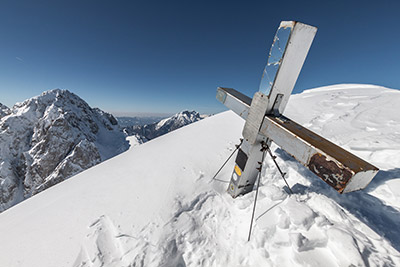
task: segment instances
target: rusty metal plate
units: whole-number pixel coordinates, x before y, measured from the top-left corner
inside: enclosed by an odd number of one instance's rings
[[[312,156],[307,167],[315,174],[331,186],[341,193],[352,176],[353,176],[351,170],[345,167],[342,167],[333,160],[328,160],[327,157],[319,153]]]
[[[270,116],[266,116],[261,129],[261,134],[269,138],[293,157],[340,193],[344,193],[354,191],[365,188],[377,173],[379,169],[369,163],[320,136],[284,116],[278,117]]]

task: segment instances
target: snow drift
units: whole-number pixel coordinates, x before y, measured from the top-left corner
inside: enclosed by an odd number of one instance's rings
[[[377,86],[353,85],[339,85],[305,91],[301,94],[292,96],[285,115],[315,131],[379,167],[381,171],[366,190],[340,195],[285,153],[275,146],[273,150],[281,167],[288,173],[288,181],[295,194],[290,196],[286,192],[282,180],[269,157],[264,162],[256,218],[251,241],[246,241],[255,192],[233,199],[226,192],[227,183],[210,180],[215,172],[232,151],[239,140],[244,121],[230,111],[219,114],[194,123],[129,150],[41,193],[0,214],[0,262],[5,266],[239,266],[400,266],[400,232],[397,225],[400,220],[400,183],[399,156],[400,120],[396,116],[399,112],[400,92]],[[233,159],[217,178],[223,181],[229,181],[233,165]]]

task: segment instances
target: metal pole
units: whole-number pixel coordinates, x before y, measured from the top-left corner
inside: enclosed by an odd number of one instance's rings
[[[249,232],[248,241],[250,241],[251,234],[254,217],[255,213],[256,205],[258,194],[260,181],[261,179],[261,175],[262,165],[264,161],[265,157],[265,152],[266,150],[265,143],[263,142],[261,143],[262,147],[261,151],[263,151],[261,164],[259,168],[258,182],[257,183],[256,191],[252,214],[250,227]]]
[[[228,158],[223,164],[217,172],[212,179],[213,181],[216,177],[226,164],[236,151],[239,149],[243,142],[243,139],[240,139],[240,141],[239,145],[236,145],[236,148],[231,154]]]
[[[280,168],[277,162],[276,161],[276,156],[272,154],[272,153],[268,145],[266,145],[267,149],[268,152],[274,162],[276,166],[287,186],[289,191],[290,191],[290,194],[293,194],[293,192],[290,187],[285,177],[286,175],[286,173],[283,173],[283,172]]]

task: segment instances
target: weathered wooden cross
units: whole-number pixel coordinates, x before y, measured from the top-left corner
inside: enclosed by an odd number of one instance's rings
[[[302,67],[317,30],[316,27],[293,21],[282,21],[276,33],[262,78],[259,90],[252,99],[231,88],[218,88],[216,98],[234,112],[246,120],[242,134],[244,139],[236,158],[234,169],[229,186],[228,191],[234,198],[252,191],[258,174],[262,158],[261,144],[268,144],[272,141],[340,193],[345,193],[365,188],[379,170],[374,166],[282,115]]]

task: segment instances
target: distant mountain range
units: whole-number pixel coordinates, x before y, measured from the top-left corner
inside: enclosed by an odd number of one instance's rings
[[[138,138],[142,140],[142,142],[153,139],[167,133],[184,126],[200,120],[203,118],[198,112],[194,111],[183,111],[168,118],[161,120],[158,122],[149,124],[141,125],[136,125],[124,127],[124,131],[129,137],[134,135]]]
[[[124,116],[126,117],[116,117],[117,120],[119,125],[124,128],[127,127],[139,125],[143,125],[150,124],[158,122],[163,119],[169,117],[167,116],[148,116],[140,117],[136,116],[134,117],[130,117]]]
[[[10,108],[0,103],[0,212],[82,171],[87,169],[128,149],[130,144],[137,145],[186,125],[201,120],[200,114],[194,111],[184,111],[160,121],[156,117],[148,118],[118,118],[97,108],[92,108],[83,100],[76,95],[66,90],[55,89],[17,104]],[[144,122],[151,122],[143,125],[137,125]],[[119,122],[125,126],[121,126]]]

